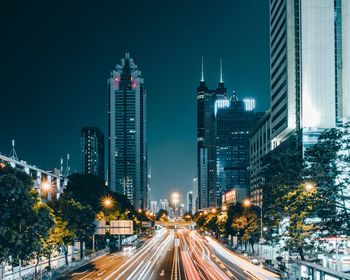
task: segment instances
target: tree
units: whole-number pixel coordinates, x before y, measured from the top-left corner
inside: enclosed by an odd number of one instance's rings
[[[37,192],[33,190],[33,183],[31,177],[21,171],[6,166],[0,168],[0,241],[0,261],[12,262],[17,265],[19,260],[27,260],[31,258],[36,251],[40,250],[40,242],[41,238],[47,236],[48,230],[53,224],[53,218],[48,208],[40,202]]]
[[[226,223],[226,232],[236,236],[238,240],[238,244],[247,246],[249,243],[254,253],[254,245],[259,241],[260,233],[260,216],[259,218],[260,209],[256,206],[253,205],[248,207],[243,206],[241,203],[238,203],[229,207],[228,212]]]
[[[315,209],[319,203],[316,190],[308,190],[306,184],[301,184],[299,187],[285,195],[279,200],[286,202],[284,205],[284,213],[287,218],[284,222],[284,229],[280,233],[285,236],[286,242],[285,248],[292,253],[298,253],[303,261],[305,258],[305,251],[312,249],[312,238],[315,233],[316,225],[311,221],[315,216]]]
[[[350,180],[350,130],[348,125],[342,128],[336,128],[325,130],[320,136],[316,144],[310,148],[306,150],[305,155],[306,167],[304,171],[306,178],[312,182],[313,186],[317,189],[318,197],[321,203],[317,209],[317,216],[322,220],[317,224],[322,230],[330,235],[350,234],[350,212],[348,204],[350,203],[350,194],[349,190]]]
[[[222,235],[226,235],[226,227],[227,219],[228,217],[226,212],[221,212],[223,213],[218,214],[217,219],[217,223],[216,221],[217,225],[218,233]]]
[[[72,240],[73,236],[71,232],[67,229],[68,222],[63,222],[61,218],[57,217],[55,220],[55,225],[49,230],[47,238],[41,238],[42,255],[48,258],[49,271],[51,268],[51,255],[56,251],[62,247],[65,257],[66,265],[68,265],[68,251],[66,245]]]
[[[168,221],[168,211],[163,209],[160,209],[156,215],[155,219],[157,220],[155,221],[164,221],[162,222]]]
[[[182,217],[186,222],[192,221],[193,217],[192,212],[188,211],[189,212],[185,212]]]
[[[56,215],[62,218],[62,220],[67,222],[67,228],[72,232],[73,236],[79,240],[80,244],[80,257],[83,258],[83,242],[90,238],[94,234],[96,225],[94,224],[96,216],[92,208],[88,205],[84,205],[77,201],[71,198],[66,198],[63,196],[58,200],[51,203],[52,206]]]

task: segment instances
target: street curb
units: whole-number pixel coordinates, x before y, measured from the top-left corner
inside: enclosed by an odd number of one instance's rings
[[[77,266],[73,268],[69,268],[65,271],[56,276],[54,276],[50,279],[55,280],[61,277],[65,276],[65,274],[72,272],[75,270],[76,270],[84,266],[89,263],[98,259],[109,254],[108,252],[105,253],[99,256],[93,258],[89,260],[84,262],[80,265]]]

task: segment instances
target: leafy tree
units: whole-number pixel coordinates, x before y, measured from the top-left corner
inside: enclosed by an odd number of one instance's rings
[[[317,215],[321,220],[317,225],[324,231],[331,235],[344,234],[350,234],[350,212],[349,208],[350,198],[349,190],[350,180],[349,170],[350,162],[350,130],[348,124],[343,128],[336,128],[325,130],[320,136],[317,143],[310,148],[306,150],[305,155],[306,167],[304,172],[307,179],[309,179],[317,190],[318,196],[320,203],[317,209]]]
[[[316,226],[312,221],[315,216],[315,209],[319,202],[317,198],[317,192],[314,190],[308,190],[306,184],[301,184],[298,188],[288,193],[280,199],[289,203],[284,203],[284,212],[287,219],[285,222],[285,230],[280,231],[286,238],[286,244],[285,246],[288,251],[292,253],[299,253],[302,260],[305,260],[305,251],[312,249],[312,238],[315,232]]]
[[[68,252],[66,244],[71,242],[73,237],[72,233],[67,228],[68,222],[63,222],[61,218],[57,217],[55,220],[55,225],[49,230],[48,237],[41,240],[42,254],[44,256],[48,259],[49,270],[51,270],[51,255],[56,251],[62,247],[65,257],[66,265],[68,265]]]
[[[97,176],[89,174],[83,174],[75,173],[71,175],[70,174],[68,183],[64,191],[66,197],[68,197],[80,202],[81,204],[86,205],[90,205],[95,212],[96,213],[102,211],[106,213],[110,213],[109,209],[103,207],[102,200],[105,196],[109,196],[114,201],[114,205],[113,210],[116,210],[122,213],[126,211],[131,211],[135,210],[125,195],[117,194],[113,192],[106,186],[104,181]]]
[[[182,217],[185,221],[190,222],[188,221],[192,221],[193,217],[192,212],[188,211],[189,212],[185,212]]]
[[[52,226],[53,222],[52,216],[49,210],[45,205],[41,204],[38,195],[33,189],[33,183],[31,177],[25,173],[7,166],[0,168],[0,240],[0,261],[11,262],[15,264],[20,260],[27,260],[31,258],[34,253],[40,250],[40,238],[47,236],[48,229]]]
[[[227,213],[223,212],[223,213],[218,214],[217,219],[216,225],[217,223],[217,229],[219,234],[226,235],[226,229],[227,217],[228,219]]]
[[[156,215],[155,219],[157,220],[155,221],[164,221],[162,222],[168,221],[168,214],[169,214],[167,210],[161,209],[160,209]]]
[[[78,239],[80,243],[80,257],[83,258],[83,242],[92,236],[95,231],[96,224],[94,223],[95,219],[95,213],[92,208],[88,205],[84,205],[79,202],[72,199],[68,199],[63,196],[58,200],[51,203],[56,215],[62,218],[62,220],[67,222],[67,227],[74,237]]]
[[[212,232],[215,236],[218,230],[217,225],[217,214],[215,214],[211,213],[207,215],[206,218],[204,225],[205,229]]]

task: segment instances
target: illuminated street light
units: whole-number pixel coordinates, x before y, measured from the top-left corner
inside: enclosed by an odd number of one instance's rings
[[[243,206],[248,207],[250,207],[252,204],[250,200],[249,199],[245,199],[243,202]]]
[[[204,212],[204,215],[207,215],[208,213],[208,211],[206,209]]]
[[[109,209],[113,207],[114,203],[114,201],[112,197],[110,196],[106,196],[101,199],[101,203],[105,209],[106,208]]]
[[[223,206],[222,207],[222,211],[227,211],[227,206],[225,205]]]
[[[305,190],[309,192],[313,191],[314,189],[315,191],[316,186],[313,184],[308,182],[308,183],[305,184]]]
[[[50,191],[51,186],[49,182],[45,181],[41,186],[43,191],[47,192]]]
[[[142,213],[142,209],[140,207],[138,210],[139,213]]]
[[[215,214],[217,212],[216,208],[212,208],[211,211],[212,214]]]

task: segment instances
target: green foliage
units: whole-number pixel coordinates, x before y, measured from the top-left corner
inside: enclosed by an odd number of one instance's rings
[[[73,199],[68,199],[63,196],[58,201],[54,201],[50,204],[55,211],[55,215],[61,218],[62,220],[67,222],[67,227],[72,234],[76,238],[80,241],[81,249],[81,257],[83,257],[83,250],[82,243],[93,235],[96,226],[94,222],[95,220],[95,213],[91,207],[92,206],[80,204],[80,202]]]
[[[46,205],[41,203],[37,193],[33,189],[33,183],[31,178],[25,173],[9,167],[0,168],[0,241],[0,261],[4,261],[18,263],[18,259],[23,260],[28,260],[37,252],[41,250],[40,242],[41,238],[47,237],[48,231],[53,225],[53,216],[50,210]]]
[[[114,203],[113,209],[121,213],[128,211],[134,211],[134,208],[126,197],[126,196],[117,194],[109,190],[104,181],[97,176],[89,174],[83,174],[75,173],[71,175],[70,174],[68,183],[64,191],[66,197],[71,198],[79,202],[84,205],[90,205],[96,214],[100,211],[107,213],[108,209],[104,208],[102,204],[102,199],[107,195],[113,199]]]
[[[156,215],[155,218],[156,221],[164,221],[162,222],[168,221],[168,216],[169,214],[167,210],[161,209],[160,209]]]
[[[191,221],[192,221],[193,217],[192,212],[188,211],[189,212],[185,212],[182,217],[184,221],[188,222]]]

